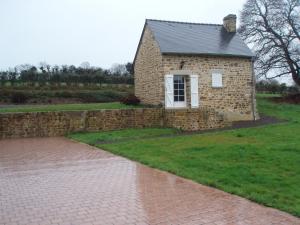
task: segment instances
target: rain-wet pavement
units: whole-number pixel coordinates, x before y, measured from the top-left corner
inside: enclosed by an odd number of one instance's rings
[[[300,223],[300,219],[275,209],[265,207],[247,200],[179,177],[171,174],[147,167],[140,164],[81,143],[77,143],[65,138],[36,138],[1,140],[0,145],[0,224],[35,224],[45,224],[54,225],[68,224],[73,225],[96,224],[137,225],[148,224],[210,224],[214,225],[229,224],[258,224],[262,225],[273,224],[295,225]]]

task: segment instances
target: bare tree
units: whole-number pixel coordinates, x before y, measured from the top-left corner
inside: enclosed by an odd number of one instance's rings
[[[39,63],[38,66],[40,70],[44,73],[46,72],[50,73],[51,66],[47,63],[47,62],[43,61]]]
[[[255,64],[255,67],[258,77],[264,76],[267,78],[274,78],[289,74],[291,75],[296,84],[300,85],[300,0],[247,0],[241,13],[241,25],[239,31],[243,39],[248,43],[252,45],[257,57]]]
[[[90,68],[90,63],[86,61],[84,63],[83,61],[80,65],[80,67],[86,70]]]
[[[47,63],[45,62],[41,62],[38,64],[38,68],[43,72],[41,73],[46,73],[46,69]]]
[[[110,72],[117,75],[123,75],[127,73],[127,70],[125,65],[123,64],[119,64],[115,63],[115,65],[114,63],[110,69]]]
[[[134,70],[133,63],[129,62],[126,64],[125,65],[126,69],[129,74],[133,75],[134,74]]]

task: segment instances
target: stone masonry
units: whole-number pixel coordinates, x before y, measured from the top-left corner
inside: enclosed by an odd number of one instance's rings
[[[86,131],[114,130],[126,128],[161,127],[161,110],[154,108],[148,108],[144,109],[130,109],[108,110],[86,111],[72,111],[50,112],[19,113],[0,113],[0,138],[33,137],[62,136],[71,132]]]
[[[222,128],[230,125],[231,123],[221,114],[212,109],[208,108],[201,108],[201,110],[197,109],[165,109],[164,125],[168,127],[172,127],[180,129],[187,131],[195,131],[209,129],[213,129]]]
[[[228,32],[236,32],[236,19],[237,19],[236,15],[232,14],[227,15],[229,16],[224,17],[223,22],[223,24],[225,28]]]
[[[72,111],[50,112],[18,113],[0,113],[0,139],[7,138],[30,137],[38,137],[61,136],[65,135],[71,132],[88,131],[99,131],[118,130],[128,128],[161,127],[172,127],[184,130],[193,130],[217,128],[229,125],[229,123],[218,113],[212,110],[203,109],[199,110],[187,110],[179,111],[165,110],[162,108],[138,108],[134,109],[119,109],[107,110],[85,111]]]
[[[214,109],[222,113],[231,120],[252,120],[253,118],[252,104],[254,93],[252,73],[252,63],[250,59],[234,57],[201,56],[203,57],[195,56],[167,55],[163,55],[163,66],[165,74],[178,72],[178,66],[183,60],[185,63],[183,69],[187,73],[199,75],[199,102],[200,106]],[[211,75],[213,71],[221,71],[223,75],[223,88],[212,88],[212,77]],[[162,102],[165,95],[161,95]],[[164,89],[163,84],[159,88]],[[187,99],[189,99],[189,95],[187,95]],[[163,76],[161,78],[163,81]]]
[[[164,74],[162,60],[162,56],[158,45],[155,41],[150,29],[145,27],[144,35],[142,41],[141,39],[140,47],[134,67],[135,91],[136,96],[141,99],[144,104],[158,105],[162,104],[163,88],[164,82],[163,78]]]

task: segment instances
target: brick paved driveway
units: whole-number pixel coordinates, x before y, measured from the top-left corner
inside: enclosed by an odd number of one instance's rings
[[[260,224],[264,225],[271,224],[300,224],[299,219],[277,210],[267,208],[238,197],[204,186],[189,181],[170,174],[149,168],[128,160],[88,146],[83,144],[76,143],[64,138],[36,138],[34,139],[26,139],[4,140],[0,141],[0,224],[70,224],[74,225],[95,224],[118,224],[122,225],[131,224],[210,224],[214,225],[225,224]]]

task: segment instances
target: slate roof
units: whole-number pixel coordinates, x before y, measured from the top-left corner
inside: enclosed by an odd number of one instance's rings
[[[223,25],[217,24],[210,24],[190,23],[169,21],[153,20],[147,19],[146,23],[152,32],[160,48],[161,54],[176,54],[199,55],[210,55],[233,56],[245,57],[250,58],[255,56],[237,33],[231,33],[227,32]]]

